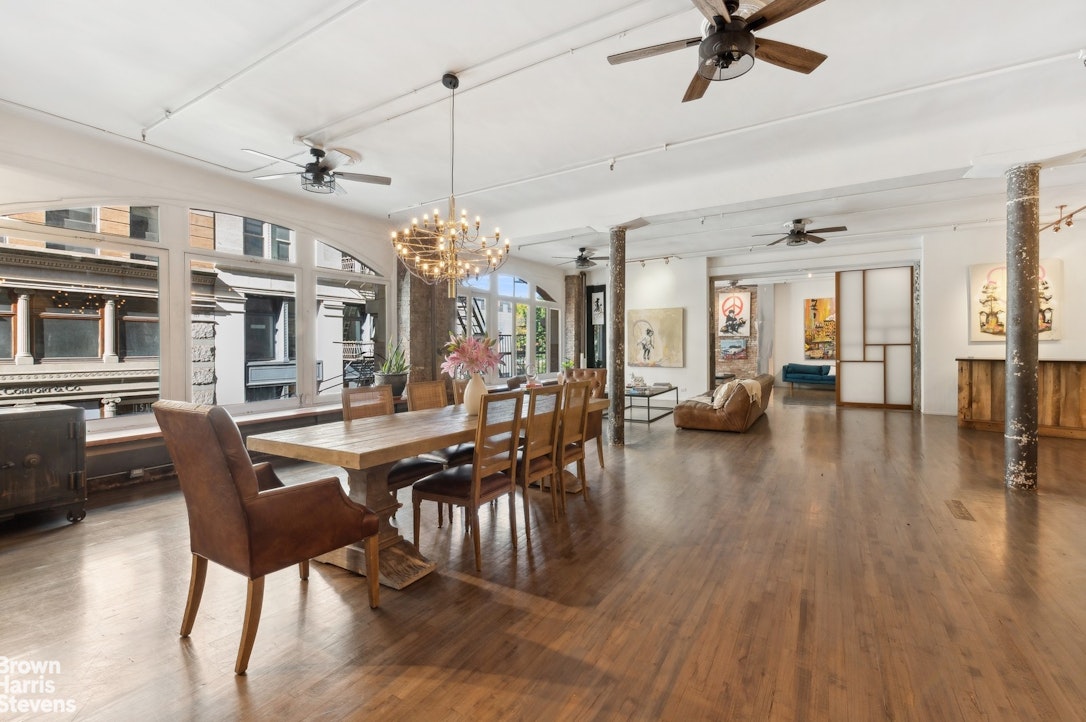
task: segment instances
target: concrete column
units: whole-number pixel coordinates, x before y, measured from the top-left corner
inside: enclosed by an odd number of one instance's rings
[[[119,358],[116,352],[117,347],[116,332],[116,303],[114,299],[110,299],[105,302],[103,310],[103,353],[102,360],[106,363],[119,363]]]
[[[34,359],[30,349],[30,294],[18,294],[16,309],[16,344],[14,360],[16,365],[34,365]]]
[[[1007,173],[1007,289],[1005,411],[1005,486],[1010,489],[1035,490],[1037,485],[1038,375],[1038,346],[1039,202],[1039,164],[1027,164],[1011,168]]]
[[[585,307],[585,274],[582,272],[575,275],[569,275],[564,277],[564,330],[563,335],[564,359],[570,359],[578,366],[580,357],[585,348],[585,323],[584,319]]]
[[[609,246],[610,264],[610,276],[608,290],[608,306],[610,333],[608,337],[608,356],[609,364],[608,381],[610,440],[611,445],[624,446],[625,376],[625,297],[626,227],[616,227],[611,229]]]
[[[401,263],[397,263],[399,297],[396,305],[398,336],[393,336],[391,327],[386,330],[393,341],[398,338],[404,342],[410,365],[409,381],[437,380],[440,376],[440,365],[444,358],[443,348],[454,326],[455,310],[455,297],[448,298],[448,284],[430,285],[409,274]],[[376,349],[383,355],[386,349]]]

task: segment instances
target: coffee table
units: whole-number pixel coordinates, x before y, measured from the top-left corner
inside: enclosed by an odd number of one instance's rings
[[[650,399],[671,392],[675,392],[675,404],[679,404],[678,387],[672,385],[664,386],[655,386],[631,387],[626,388],[625,395],[629,402],[626,410],[625,421],[632,423],[643,423],[650,425],[654,421],[672,414],[675,407],[653,405]],[[634,402],[638,399],[643,399],[645,404],[639,404]]]

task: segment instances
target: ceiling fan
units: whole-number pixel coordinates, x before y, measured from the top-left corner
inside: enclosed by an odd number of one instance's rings
[[[809,219],[795,219],[789,224],[784,225],[790,229],[786,235],[768,244],[770,246],[786,241],[786,245],[795,247],[805,245],[809,243],[822,244],[826,239],[813,234],[847,231],[847,227],[843,226],[830,227],[807,230],[806,225],[812,221]],[[777,234],[754,234],[758,236],[775,235]]]
[[[248,148],[242,149],[247,152],[273,160],[292,164],[302,170],[258,176],[254,180],[270,180],[292,175],[300,175],[302,187],[308,191],[316,193],[346,193],[344,189],[336,183],[337,179],[384,185],[388,185],[392,182],[390,177],[348,172],[335,171],[340,164],[356,162],[359,158],[358,154],[344,149],[334,148],[325,149],[303,140],[309,147],[313,160],[304,165],[300,163]]]
[[[579,249],[579,254],[575,258],[563,257],[554,257],[557,258],[566,258],[567,260],[563,263],[558,265],[564,265],[568,263],[573,263],[576,269],[587,269],[598,265],[594,259],[602,260],[606,260],[607,256],[595,256],[596,250],[583,247]]]
[[[692,0],[693,4],[707,20],[702,36],[669,42],[612,55],[607,58],[612,65],[654,56],[698,45],[699,66],[684,95],[682,102],[700,99],[706,91],[710,82],[735,78],[748,72],[757,58],[786,69],[807,74],[813,71],[828,57],[824,54],[798,46],[753,36],[754,32],[815,6],[824,0],[774,0],[764,5],[756,0],[741,3],[737,0]]]

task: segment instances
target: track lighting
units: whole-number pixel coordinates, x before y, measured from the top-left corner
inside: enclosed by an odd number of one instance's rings
[[[1043,231],[1050,228],[1055,232],[1059,232],[1061,227],[1073,227],[1073,216],[1078,213],[1086,209],[1086,205],[1068,213],[1064,213],[1065,205],[1058,205],[1059,217],[1054,221],[1046,224],[1039,227],[1039,231]]]

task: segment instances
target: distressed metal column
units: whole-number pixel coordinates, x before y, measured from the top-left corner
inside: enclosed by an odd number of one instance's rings
[[[1040,165],[1026,164],[1007,170],[1007,287],[1005,413],[1005,484],[1008,489],[1035,490],[1037,483],[1038,360],[1039,178]]]
[[[625,300],[626,294],[625,283],[626,227],[611,228],[609,245],[610,265],[610,276],[608,292],[608,304],[610,332],[608,339],[608,351],[610,370],[608,374],[609,416],[610,432],[609,436],[611,445],[624,446],[625,400]]]

